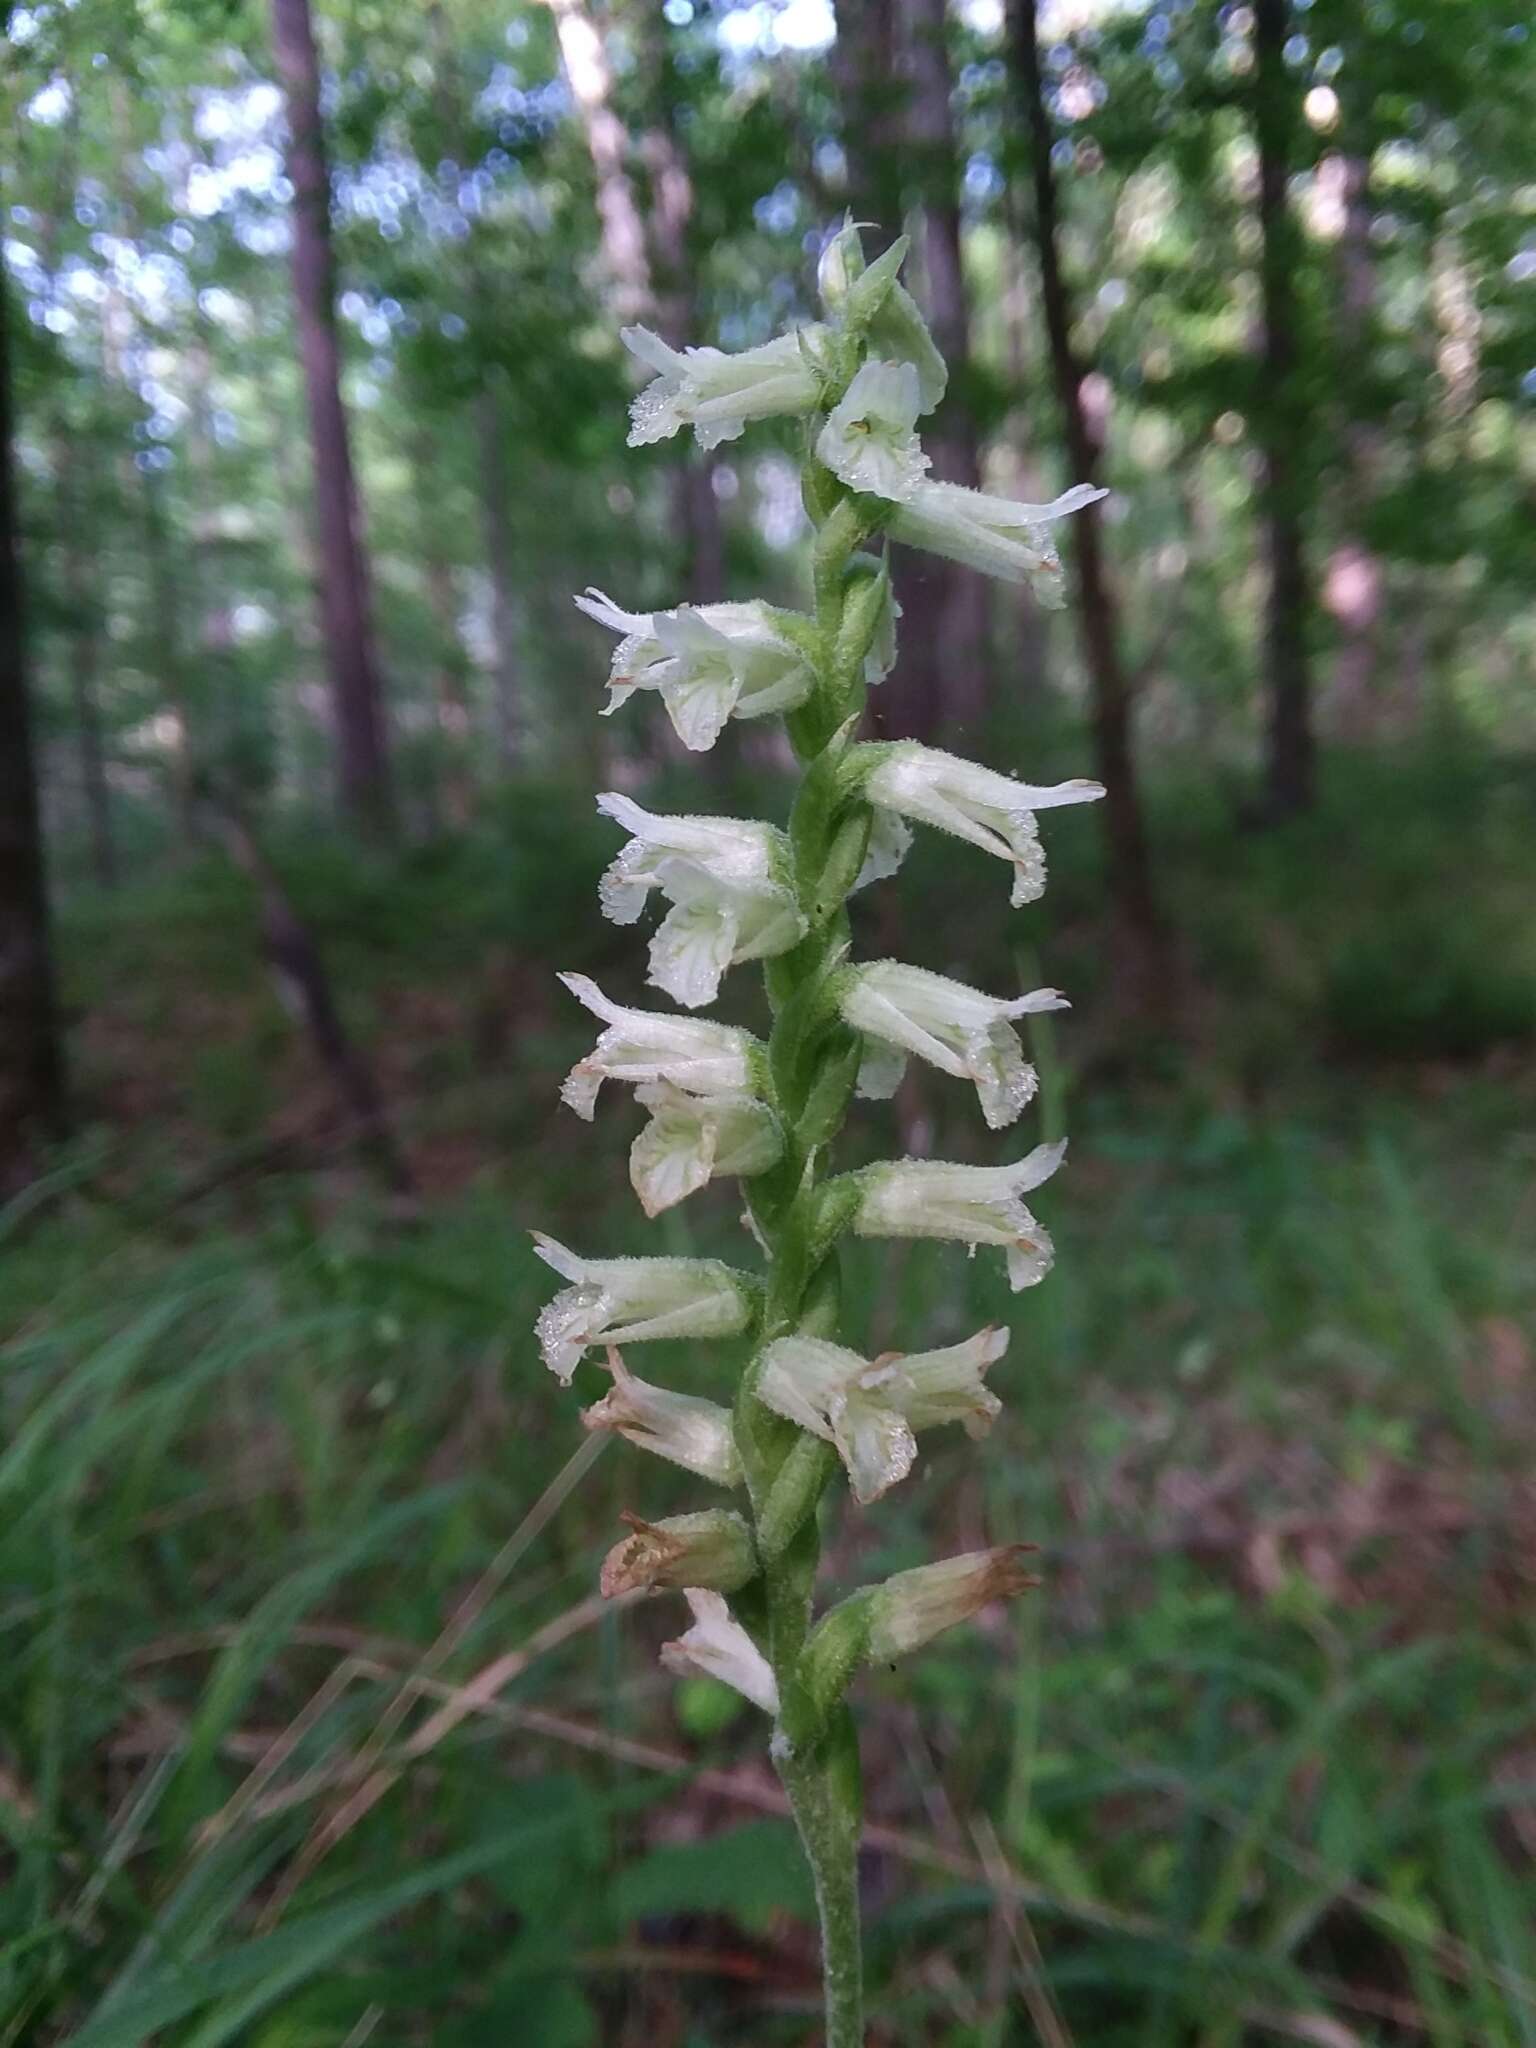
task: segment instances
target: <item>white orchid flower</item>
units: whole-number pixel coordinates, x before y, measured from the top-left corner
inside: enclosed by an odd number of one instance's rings
[[[809,697],[815,679],[802,651],[775,626],[773,608],[759,601],[690,606],[649,614],[626,612],[600,591],[591,588],[574,601],[588,616],[622,636],[613,654],[604,716],[612,713],[638,689],[656,690],[682,743],[692,751],[709,750],[730,718],[751,719],[795,708]]]
[[[1077,484],[1048,504],[1023,503],[945,482],[924,480],[891,514],[886,527],[893,538],[937,554],[1006,581],[1029,584],[1042,605],[1059,609],[1064,603],[1060,560],[1047,529],[1047,525],[1108,495],[1103,488]]]
[[[693,1623],[683,1636],[662,1646],[659,1657],[665,1668],[679,1676],[703,1675],[719,1680],[738,1691],[772,1717],[777,1717],[779,1703],[777,1687],[771,1667],[745,1630],[731,1616],[723,1595],[712,1590],[689,1588],[684,1592],[693,1616]]]
[[[631,402],[629,446],[641,446],[667,439],[685,427],[692,427],[700,449],[708,450],[739,437],[748,421],[776,416],[809,414],[818,404],[820,382],[814,362],[824,331],[812,325],[733,354],[709,346],[674,349],[645,326],[621,328],[620,337],[626,348],[656,376]]]
[[[1022,1565],[1026,1546],[1013,1545],[955,1556],[932,1564],[895,1574],[873,1590],[867,1652],[870,1662],[890,1662],[920,1647],[946,1629],[964,1621],[994,1602],[1012,1598],[1039,1582]]]
[[[916,1432],[959,1420],[974,1438],[986,1433],[1002,1404],[983,1385],[983,1374],[1007,1349],[1007,1331],[988,1327],[960,1344],[928,1352],[870,1360],[840,1345],[800,1335],[775,1340],[764,1350],[757,1394],[776,1413],[835,1446],[847,1471],[854,1498],[867,1506],[908,1474],[916,1457]]]
[[[615,1431],[631,1443],[712,1482],[731,1488],[742,1483],[744,1474],[736,1448],[730,1411],[713,1401],[652,1386],[631,1374],[617,1351],[610,1349],[607,1362],[614,1383],[607,1395],[582,1413],[582,1423],[590,1431]]]
[[[852,1226],[856,1234],[873,1237],[932,1238],[1005,1248],[1010,1287],[1016,1292],[1043,1279],[1053,1262],[1054,1248],[1048,1234],[1023,1203],[1021,1196],[1044,1182],[1057,1170],[1066,1151],[1065,1141],[1038,1146],[1022,1160],[1010,1165],[987,1167],[908,1159],[873,1165],[857,1173],[859,1199]]]
[[[914,427],[922,409],[918,375],[913,365],[870,360],[860,368],[825,423],[816,443],[817,458],[850,488],[899,503],[913,498],[930,463],[920,446]]]
[[[1010,1020],[1018,1017],[1070,1007],[1057,990],[1041,989],[1006,1002],[935,973],[889,960],[843,971],[838,984],[838,1004],[844,1020],[871,1040],[858,1086],[866,1098],[883,1099],[893,1093],[904,1072],[907,1054],[914,1053],[947,1074],[974,1081],[988,1128],[1001,1129],[1013,1122],[1036,1093],[1037,1078]]]
[[[757,1096],[743,1093],[701,1097],[664,1083],[637,1090],[637,1099],[652,1112],[650,1121],[633,1142],[630,1154],[630,1179],[646,1215],[653,1218],[720,1176],[748,1177],[777,1163],[784,1145],[780,1127],[773,1113]]]
[[[732,1336],[749,1327],[759,1292],[757,1282],[716,1260],[661,1257],[582,1258],[548,1235],[533,1232],[536,1254],[569,1283],[540,1313],[535,1330],[546,1366],[567,1385],[586,1350],[599,1346],[666,1339]]]
[[[728,966],[789,951],[808,929],[793,887],[791,857],[784,834],[768,824],[726,818],[655,815],[623,795],[608,792],[597,798],[598,809],[633,835],[601,880],[600,903],[606,917],[624,926],[639,919],[651,891],[659,890],[673,905],[650,943],[650,981],[689,1009],[711,1003]]]
[[[763,1071],[761,1047],[749,1032],[714,1022],[628,1008],[611,1002],[588,976],[567,973],[558,976],[565,987],[606,1024],[592,1053],[576,1065],[561,1086],[562,1099],[586,1121],[591,1121],[600,1088],[605,1080],[641,1085],[665,1081],[698,1097],[739,1096],[753,1092]]]
[[[1045,862],[1034,817],[1039,810],[1101,798],[1104,786],[1085,778],[1050,786],[1034,786],[914,741],[896,741],[860,749],[864,793],[873,805],[958,836],[1010,862],[1014,870],[1011,899],[1014,908],[1038,898],[1045,887]]]

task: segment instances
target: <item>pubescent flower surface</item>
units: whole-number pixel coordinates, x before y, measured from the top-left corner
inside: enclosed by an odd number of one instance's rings
[[[1035,817],[1043,809],[1099,799],[1104,793],[1103,785],[1085,778],[1047,786],[1029,784],[913,740],[861,746],[851,772],[870,802],[907,820],[924,823],[964,839],[1009,862],[1014,870],[1010,901],[1015,908],[1037,899],[1045,888],[1046,868]]]
[[[759,1098],[750,1094],[698,1096],[664,1082],[638,1089],[637,1098],[650,1112],[650,1121],[633,1142],[630,1155],[631,1182],[646,1214],[652,1218],[701,1189],[714,1177],[749,1177],[773,1166],[781,1156],[784,1140],[776,1116]]]
[[[986,1370],[1007,1350],[1008,1332],[990,1326],[960,1344],[910,1355],[891,1354],[872,1361],[840,1345],[800,1334],[778,1339],[764,1350],[758,1384],[759,1397],[775,1412],[834,1445],[848,1473],[851,1490],[861,1505],[871,1503],[908,1474],[915,1459],[917,1431],[959,1421],[973,1437],[984,1434],[1002,1405],[983,1383]]]
[[[536,1330],[545,1364],[567,1385],[586,1350],[605,1345],[669,1339],[731,1336],[748,1328],[760,1296],[760,1283],[716,1260],[662,1257],[590,1259],[579,1256],[550,1236],[532,1232],[537,1255],[570,1283],[541,1310]]]
[[[631,402],[629,445],[640,446],[669,438],[685,427],[692,427],[699,447],[706,451],[740,436],[748,421],[778,416],[801,416],[815,409],[821,385],[813,360],[824,330],[813,326],[795,330],[754,348],[730,354],[712,347],[673,348],[648,328],[639,325],[622,328],[620,338],[633,355],[656,374]]]
[[[930,460],[922,451],[915,430],[922,407],[918,375],[912,365],[872,361],[863,365],[828,418],[815,446],[819,459],[850,488],[900,503],[912,499],[922,482]]]
[[[650,981],[690,1009],[712,1002],[730,965],[781,954],[800,940],[807,927],[793,888],[791,859],[784,835],[772,825],[729,818],[655,815],[618,792],[599,795],[596,806],[633,836],[600,881],[600,903],[606,917],[622,926],[638,920],[652,891],[659,890],[672,905],[649,946]]]
[[[591,1121],[600,1087],[608,1080],[638,1085],[665,1082],[700,1097],[738,1097],[754,1093],[761,1070],[761,1048],[749,1032],[714,1022],[628,1008],[611,1002],[589,977],[565,972],[558,977],[571,993],[606,1024],[592,1053],[574,1067],[561,1087],[562,1099],[585,1120]]]
[[[857,1234],[871,1237],[930,1238],[1004,1248],[1010,1286],[1015,1292],[1039,1282],[1049,1270],[1055,1254],[1050,1237],[1020,1197],[1044,1182],[1057,1170],[1066,1151],[1065,1141],[1039,1146],[1015,1164],[991,1167],[908,1159],[871,1165],[853,1176],[859,1193],[852,1226]]]
[[[759,601],[687,606],[646,614],[624,611],[601,591],[590,589],[573,600],[590,617],[622,636],[611,660],[605,715],[611,715],[637,691],[656,691],[681,742],[692,751],[709,750],[730,718],[753,719],[797,708],[811,693],[815,676],[802,650],[778,628],[773,608]]]
[[[1045,505],[1019,502],[952,483],[925,480],[892,511],[887,527],[893,538],[1006,581],[1029,584],[1040,604],[1057,610],[1065,603],[1061,563],[1048,529],[1050,523],[1094,503],[1108,494],[1104,489],[1078,484]]]
[[[1068,1007],[1065,998],[1053,989],[1037,990],[1012,1000],[999,999],[932,972],[889,960],[845,970],[838,981],[838,1005],[844,1020],[873,1040],[860,1073],[860,1092],[877,1100],[890,1095],[900,1083],[908,1053],[914,1053],[947,1074],[973,1081],[989,1128],[1001,1129],[1014,1121],[1036,1092],[1036,1070],[1026,1061],[1013,1018]]]

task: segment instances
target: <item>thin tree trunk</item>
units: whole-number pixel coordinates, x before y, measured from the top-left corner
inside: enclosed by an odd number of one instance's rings
[[[460,633],[460,602],[455,572],[441,541],[444,524],[433,481],[433,445],[430,435],[418,433],[413,452],[417,503],[424,513],[420,543],[427,594],[438,636],[434,673],[434,708],[443,767],[441,782],[443,808],[449,825],[463,831],[474,813],[475,789],[469,746],[471,719],[465,669],[465,653]]]
[[[1133,996],[1141,1004],[1155,1003],[1167,980],[1162,924],[1151,877],[1149,853],[1134,753],[1132,696],[1120,641],[1117,606],[1105,558],[1098,505],[1074,516],[1069,544],[1076,577],[1078,629],[1092,693],[1092,729],[1095,764],[1108,793],[1100,809],[1106,839],[1110,888],[1132,957]],[[1051,154],[1054,138],[1043,94],[1034,0],[1011,0],[1013,47],[1030,139],[1034,206],[1034,235],[1051,365],[1074,482],[1097,482],[1102,454],[1099,422],[1083,401],[1084,369],[1072,340],[1073,308],[1060,260],[1058,200]]]
[[[494,647],[494,706],[498,756],[505,769],[514,768],[519,754],[522,675],[518,641],[518,606],[515,558],[507,494],[501,414],[494,387],[486,383],[475,397],[475,417],[479,459],[479,491],[484,533],[484,550],[491,591],[491,618]]]
[[[99,887],[110,890],[117,882],[117,861],[98,692],[101,640],[99,604],[91,587],[84,542],[85,522],[74,461],[66,455],[62,458],[60,475],[69,479],[63,493],[67,524],[64,540],[64,585],[71,616],[68,661],[76,752],[84,810],[88,827],[93,878]]]
[[[894,0],[835,0],[836,40],[830,63],[843,116],[842,143],[846,161],[848,202],[853,218],[865,226],[864,243],[867,256],[879,254],[901,232],[903,208],[902,119],[906,90],[899,66],[899,12]]]
[[[1263,460],[1262,501],[1269,581],[1264,632],[1264,664],[1268,705],[1267,809],[1271,817],[1283,819],[1311,808],[1315,793],[1315,748],[1312,727],[1312,688],[1307,631],[1310,593],[1303,532],[1302,419],[1296,272],[1301,256],[1300,240],[1287,196],[1298,95],[1283,54],[1289,28],[1289,0],[1256,0],[1254,109],[1258,162],[1261,291],[1263,320],[1262,383],[1255,415]]]
[[[1379,634],[1384,582],[1383,562],[1363,536],[1365,514],[1375,491],[1380,452],[1378,428],[1349,404],[1346,384],[1346,416],[1342,424],[1342,442],[1346,457],[1342,501],[1345,532],[1327,560],[1321,599],[1338,626],[1339,642],[1332,673],[1333,712],[1338,731],[1356,738],[1365,738],[1375,718],[1379,658]],[[1376,267],[1370,236],[1369,156],[1347,152],[1319,166],[1320,183],[1326,172],[1334,183],[1341,216],[1337,272],[1337,345],[1341,363],[1352,365],[1370,361],[1376,292]]]
[[[12,424],[7,335],[8,291],[0,281],[0,1194],[15,1193],[25,1186],[35,1170],[34,1133],[61,1134],[65,1120],[64,1063],[54,985],[30,699],[23,634],[23,600],[12,460]]]
[[[650,309],[651,285],[643,220],[627,167],[629,137],[612,104],[612,75],[601,31],[583,0],[547,0],[553,13],[563,63],[594,170],[601,250],[611,281],[615,310],[630,320]]]
[[[393,1194],[405,1201],[415,1200],[416,1178],[395,1136],[388,1108],[372,1066],[346,1030],[320,951],[236,801],[207,787],[206,793],[229,854],[258,890],[263,946],[285,1008],[304,1026],[334,1088],[343,1114],[355,1131],[361,1147]]]
[[[970,338],[959,200],[960,170],[953,119],[946,0],[901,0],[900,13],[905,98],[903,162],[921,208],[917,239],[928,322],[951,373],[947,396],[923,435],[934,479],[979,489],[982,475],[977,432],[969,402]],[[894,735],[933,739],[947,727],[974,725],[984,713],[989,677],[987,581],[978,572],[933,556],[901,552],[896,572],[904,623],[904,661],[879,695],[882,728]]]
[[[308,396],[320,554],[322,625],[331,684],[340,798],[347,812],[371,831],[385,831],[392,820],[392,800],[381,681],[377,662],[346,415],[341,400],[329,181],[319,103],[319,69],[308,0],[272,0],[275,53],[286,96],[289,127],[288,171],[292,187],[293,274],[300,345]]]
[[[148,586],[153,643],[161,665],[166,692],[177,727],[169,774],[173,806],[183,843],[194,844],[199,831],[195,800],[195,772],[198,738],[186,672],[180,588],[170,562],[166,519],[160,484],[149,472],[135,472],[139,475],[145,569]],[[182,578],[195,571],[195,548],[192,563],[183,565]]]

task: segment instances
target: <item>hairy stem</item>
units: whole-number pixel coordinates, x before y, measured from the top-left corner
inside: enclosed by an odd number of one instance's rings
[[[765,980],[774,1017],[768,1063],[785,1136],[784,1158],[773,1172],[747,1184],[754,1215],[769,1251],[763,1342],[802,1329],[829,1338],[836,1334],[840,1289],[837,1251],[818,1241],[818,1179],[851,1093],[855,1047],[847,1026],[816,1013],[816,997],[848,941],[846,864],[834,864],[834,841],[849,819],[825,800],[831,775],[863,700],[862,675],[850,680],[841,661],[849,560],[867,529],[854,502],[825,476],[808,472],[806,497],[815,517],[816,694],[791,723],[791,736],[803,773],[790,824],[798,897],[810,928],[792,952],[768,963]],[[744,1375],[736,1422],[764,1564],[768,1651],[785,1711],[773,1750],[813,1876],[821,1928],[828,2048],[863,2048],[862,1976],[857,1875],[860,1804],[857,1741],[852,1718],[842,1705],[808,1740],[787,1731],[802,1724],[798,1663],[807,1635],[820,1546],[815,1507],[834,1463],[816,1440],[773,1414],[757,1398],[755,1365]],[[828,898],[828,879],[841,877]]]

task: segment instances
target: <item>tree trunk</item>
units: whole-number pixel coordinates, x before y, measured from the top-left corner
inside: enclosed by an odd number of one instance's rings
[[[1263,323],[1261,386],[1254,412],[1263,462],[1261,494],[1269,579],[1264,632],[1264,664],[1268,705],[1267,813],[1274,819],[1289,817],[1311,808],[1315,794],[1315,750],[1312,729],[1312,690],[1307,632],[1310,594],[1303,533],[1303,409],[1298,372],[1299,344],[1296,272],[1303,253],[1287,194],[1299,98],[1283,54],[1289,28],[1289,0],[1256,0],[1254,113],[1258,160],[1261,292]]]
[[[1129,950],[1133,997],[1139,1006],[1154,1006],[1166,987],[1166,948],[1154,888],[1134,754],[1132,696],[1120,641],[1117,606],[1105,559],[1099,506],[1095,504],[1072,518],[1069,545],[1076,577],[1078,627],[1092,694],[1092,730],[1095,765],[1108,793],[1100,809],[1105,833],[1110,890]],[[1099,421],[1083,401],[1084,368],[1072,340],[1073,308],[1060,261],[1058,200],[1051,154],[1054,138],[1043,94],[1034,0],[1011,0],[1014,57],[1029,130],[1034,200],[1033,228],[1052,372],[1074,482],[1097,482],[1103,454]]]
[[[470,754],[471,718],[464,649],[460,631],[460,605],[457,578],[441,539],[446,524],[434,485],[433,437],[422,431],[415,436],[413,454],[417,504],[423,513],[420,546],[427,596],[437,633],[434,667],[434,709],[442,769],[440,783],[444,815],[452,828],[463,831],[473,815],[475,799],[473,768]]]
[[[615,310],[624,318],[633,319],[650,310],[651,290],[643,221],[627,167],[629,137],[612,104],[612,76],[602,35],[584,0],[547,0],[553,13],[563,63],[594,170],[601,251],[612,284]]]
[[[516,765],[520,741],[521,668],[518,645],[518,608],[515,560],[508,505],[501,414],[493,384],[485,384],[475,398],[476,432],[480,460],[479,479],[485,555],[491,590],[491,618],[494,647],[494,706],[498,758],[508,771]]]
[[[864,245],[867,256],[879,254],[901,232],[903,208],[902,130],[906,91],[899,64],[899,12],[894,0],[835,0],[836,40],[830,63],[843,116],[842,144],[846,162],[848,206],[853,218],[865,226]]]
[[[382,691],[377,662],[346,415],[341,400],[329,181],[319,105],[319,70],[308,0],[272,0],[275,55],[286,95],[289,128],[288,171],[292,186],[293,275],[300,346],[308,397],[320,555],[321,619],[331,685],[340,799],[348,813],[368,829],[382,833],[391,824],[392,804]]]
[[[902,124],[906,173],[921,209],[916,238],[928,322],[951,372],[948,393],[923,436],[934,479],[979,489],[981,470],[977,433],[969,402],[969,318],[962,260],[959,163],[951,108],[952,82],[948,50],[946,0],[903,0],[899,9],[905,94]],[[984,714],[989,676],[987,580],[975,571],[931,555],[899,550],[895,573],[903,608],[903,661],[878,698],[882,729],[891,735],[934,739],[949,727],[971,727]]]
[[[0,279],[0,1195],[17,1193],[35,1169],[34,1134],[60,1135],[65,1121],[64,1067],[54,987],[30,701],[23,637],[22,590],[12,458],[12,427],[7,335],[8,289]]]
[[[1336,730],[1353,738],[1366,738],[1375,720],[1379,659],[1378,637],[1385,577],[1381,560],[1361,534],[1366,512],[1375,490],[1380,458],[1380,431],[1350,401],[1351,379],[1346,374],[1341,437],[1346,459],[1342,496],[1344,534],[1329,557],[1323,579],[1322,602],[1337,624],[1339,641],[1332,672],[1332,706]],[[1376,266],[1370,238],[1369,156],[1350,153],[1327,159],[1319,168],[1319,183],[1333,182],[1340,214],[1337,278],[1336,328],[1338,357],[1345,369],[1371,361],[1376,290]]]
[[[75,741],[83,805],[88,828],[93,879],[102,889],[111,889],[117,882],[117,862],[98,691],[100,664],[101,628],[98,608],[91,588],[80,534],[78,497],[74,501],[65,547],[64,583],[71,614],[69,669]]]

